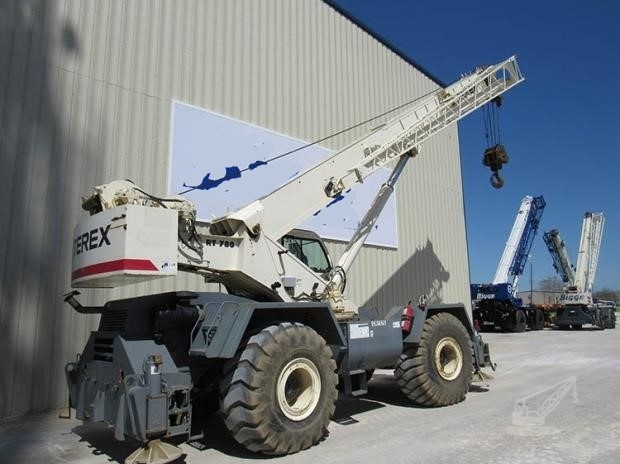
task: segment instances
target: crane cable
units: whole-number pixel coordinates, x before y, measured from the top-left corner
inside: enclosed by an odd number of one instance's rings
[[[490,102],[483,106],[484,121],[485,127],[485,138],[489,147],[499,144],[501,140],[501,129],[499,115],[499,107],[500,105],[495,102]]]
[[[331,134],[315,141],[311,142],[267,160],[269,162],[279,159],[309,147],[330,139],[354,129],[391,113],[414,103],[436,92],[436,90],[428,93],[408,102],[395,107],[380,114],[361,122]],[[245,171],[250,168],[246,168],[240,171]]]

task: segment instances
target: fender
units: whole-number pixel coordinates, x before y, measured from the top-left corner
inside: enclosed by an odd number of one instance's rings
[[[204,356],[211,359],[218,358],[229,359],[234,357],[243,339],[249,334],[258,332],[266,326],[282,322],[301,323],[312,328],[328,342],[336,352],[346,348],[346,339],[329,305],[322,303],[289,303],[257,302],[247,299],[226,294],[212,293],[198,293],[194,302],[204,307],[204,317],[197,322],[192,334],[190,356]]]
[[[474,364],[476,368],[490,366],[494,369],[495,367],[491,360],[488,344],[483,341],[479,333],[475,330],[463,304],[438,304],[436,305],[418,305],[415,309],[414,318],[411,332],[403,339],[403,345],[417,345],[420,341],[426,320],[436,314],[444,312],[452,314],[463,324],[470,336],[474,357]]]

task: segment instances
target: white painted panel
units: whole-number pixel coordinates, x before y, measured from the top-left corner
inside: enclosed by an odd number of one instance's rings
[[[330,150],[263,128],[179,102],[173,102],[173,121],[172,125],[169,193],[174,194],[182,193],[196,205],[198,219],[209,220],[224,215],[268,194],[284,183],[296,177],[331,154]],[[381,186],[389,178],[389,169],[380,169],[362,183],[333,200],[307,220],[301,219],[298,227],[314,231],[323,237],[348,242],[370,206]],[[396,211],[394,197],[391,197],[368,238],[368,243],[388,247],[397,247]],[[289,215],[295,214],[295,198],[291,198],[289,203],[282,205],[283,214]],[[305,195],[301,190],[297,195]]]

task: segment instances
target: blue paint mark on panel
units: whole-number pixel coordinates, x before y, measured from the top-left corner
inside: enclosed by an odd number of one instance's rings
[[[257,160],[249,165],[247,169],[252,170],[260,166],[265,165],[268,163],[266,162],[261,160]]]
[[[247,169],[241,170],[236,166],[226,167],[226,172],[223,178],[217,179],[210,179],[211,173],[207,173],[199,185],[194,186],[183,183],[183,186],[191,189],[208,190],[217,187],[224,182],[234,179],[241,178],[242,172],[249,170],[253,170],[260,166],[267,165],[267,162],[261,160],[257,160],[249,165]]]
[[[343,194],[338,194],[333,200],[326,205],[326,208],[331,206],[341,201],[345,198]],[[317,216],[322,210],[323,209],[320,209],[313,214],[313,216]],[[345,192],[346,193],[350,192],[350,189]],[[346,218],[342,220],[347,220]]]
[[[344,195],[343,194],[339,194],[330,202],[325,206],[328,207],[329,207],[343,200],[344,199]]]
[[[241,173],[240,169],[236,165],[231,167],[226,167],[226,172],[225,176],[219,179],[212,180],[210,177],[211,173],[207,173],[200,184],[196,186],[191,186],[184,183],[183,184],[184,187],[188,187],[194,189],[204,190],[208,190],[214,188],[218,186],[224,182],[233,179],[241,177]]]

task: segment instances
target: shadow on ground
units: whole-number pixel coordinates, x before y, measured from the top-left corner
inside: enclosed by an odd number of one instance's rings
[[[340,394],[332,421],[338,424],[347,426],[357,424],[358,418],[368,412],[389,406],[426,409],[426,407],[415,405],[402,394],[394,378],[392,373],[375,373],[368,385],[368,393],[362,397],[351,397]],[[258,460],[273,459],[273,456],[264,455],[251,452],[236,442],[227,430],[220,413],[215,413],[206,419],[199,427],[204,433],[202,438],[194,440],[187,445],[199,451],[211,449],[228,456],[243,459],[254,459]],[[112,461],[123,463],[124,459],[137,448],[138,443],[132,440],[121,442],[115,440],[111,429],[104,424],[89,424],[76,427],[72,430],[80,437],[80,441],[87,442],[92,451],[93,455],[108,455]],[[470,392],[479,393],[487,391],[486,386],[472,385]],[[184,457],[175,463],[185,463]]]

